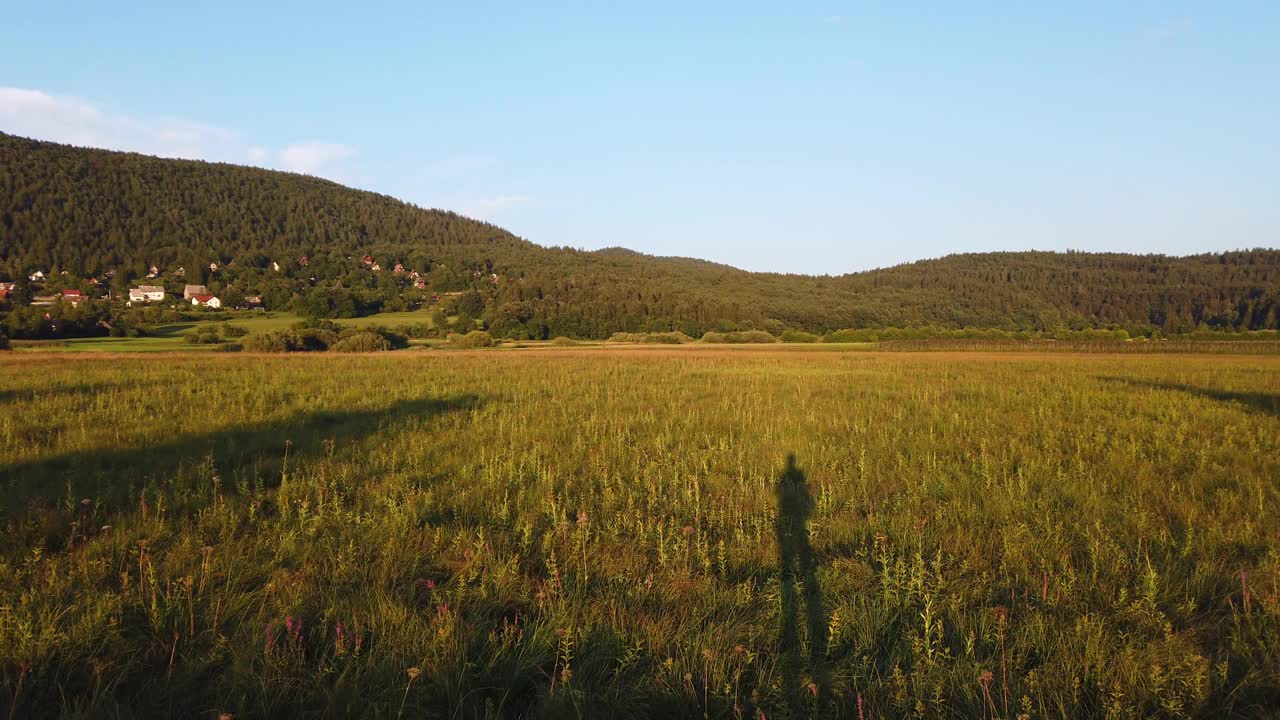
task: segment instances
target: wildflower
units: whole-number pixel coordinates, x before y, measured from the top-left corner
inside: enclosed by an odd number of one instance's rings
[[[816,698],[818,695],[818,688],[816,684],[810,681],[806,687],[810,692],[812,696]]]
[[[274,621],[268,624],[264,632],[264,653],[270,654],[274,649],[276,642],[276,632],[275,623]]]
[[[407,674],[411,681],[421,676],[421,669],[415,666],[407,669]]]
[[[864,703],[863,698],[860,692],[857,695],[857,706],[858,716],[859,720],[865,720],[864,713]]]
[[[694,528],[691,526],[686,526],[682,528],[682,532],[685,536],[689,536],[694,532]]]

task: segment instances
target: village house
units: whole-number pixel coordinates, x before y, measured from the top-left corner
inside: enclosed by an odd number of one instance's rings
[[[404,273],[404,266],[398,262],[393,269],[393,273],[400,274]]]
[[[9,295],[11,291],[6,288],[0,287],[0,304],[7,303]]]
[[[0,291],[11,291],[15,288],[15,283],[11,282],[0,282]]]
[[[61,299],[64,301],[76,306],[85,299],[81,291],[74,289],[63,289],[61,295]]]
[[[129,290],[129,304],[140,303],[158,302],[165,300],[165,290],[163,286],[149,285],[143,285]]]
[[[370,265],[374,264],[374,260],[371,255],[366,255],[361,259],[362,263],[366,265]]]
[[[156,278],[159,274],[159,268],[155,265],[151,265],[148,272],[147,277],[150,278]]]
[[[262,306],[262,300],[261,296],[256,295],[244,296],[244,306],[247,308],[256,308]]]
[[[52,306],[59,298],[59,296],[51,295],[47,295],[45,296],[34,296],[31,303],[32,306]]]
[[[215,296],[208,294],[199,294],[190,298],[192,306],[206,307],[219,310],[222,306],[220,299]]]
[[[185,277],[185,267],[179,267],[174,273],[174,277]]]
[[[210,294],[206,286],[204,285],[187,285],[184,287],[183,298],[185,300],[189,300],[197,295],[206,295]]]
[[[375,272],[380,272],[382,268],[381,267],[379,263],[375,262],[371,265],[371,270]]]
[[[309,266],[309,261],[308,257],[304,255],[299,258],[299,265],[305,267]]]
[[[279,264],[276,260],[272,262],[272,267],[274,272],[280,272],[281,269]]]
[[[31,282],[44,282],[46,275],[41,271],[37,270],[28,277]]]
[[[218,271],[219,267],[217,263],[215,262],[211,262],[209,266],[210,272],[216,273]]]

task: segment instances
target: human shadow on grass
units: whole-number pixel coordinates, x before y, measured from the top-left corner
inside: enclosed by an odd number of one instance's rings
[[[1280,418],[1280,393],[1252,392],[1231,391],[1197,387],[1184,384],[1108,376],[1101,376],[1101,379],[1111,382],[1123,383],[1134,387],[1175,391],[1181,392],[1230,404],[1243,405],[1250,409]]]
[[[309,410],[276,420],[235,426],[210,432],[182,434],[168,441],[146,447],[71,452],[52,457],[0,466],[0,522],[42,503],[65,497],[69,485],[77,497],[91,498],[98,509],[118,509],[123,502],[136,503],[138,491],[149,484],[174,483],[180,467],[197,464],[209,457],[222,478],[222,492],[231,492],[233,483],[250,473],[258,480],[274,477],[277,482],[285,461],[291,467],[328,453],[327,442],[339,449],[380,432],[395,432],[405,426],[445,414],[478,408],[482,401],[475,395],[458,395],[446,397],[404,400],[379,408],[352,410]],[[210,491],[204,487],[180,487],[173,490],[188,494]]]
[[[815,696],[813,705],[822,706],[829,702],[830,679],[825,656],[826,652],[828,624],[818,577],[816,556],[810,542],[808,525],[813,503],[805,475],[798,467],[794,455],[788,455],[785,468],[777,482],[778,513],[775,525],[778,546],[781,605],[779,647],[786,699],[793,715],[800,716],[804,711],[802,679],[807,669],[814,687],[807,689]],[[807,656],[803,651],[800,632],[801,601],[803,601],[807,634]]]

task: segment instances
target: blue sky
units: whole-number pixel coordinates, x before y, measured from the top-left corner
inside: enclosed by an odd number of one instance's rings
[[[9,6],[0,27],[0,130],[65,142],[295,170],[486,219],[540,244],[595,248],[619,245],[650,253],[701,257],[755,270],[835,274],[957,252],[1034,248],[1176,253],[1280,245],[1280,2],[857,3],[643,3],[628,9],[615,4],[397,3],[77,3],[52,0]]]

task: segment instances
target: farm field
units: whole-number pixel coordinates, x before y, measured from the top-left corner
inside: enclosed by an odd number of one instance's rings
[[[1269,717],[1280,702],[1280,355],[804,352],[788,348],[695,347],[376,353],[372,355],[0,353],[0,717],[582,717],[839,718]]]

